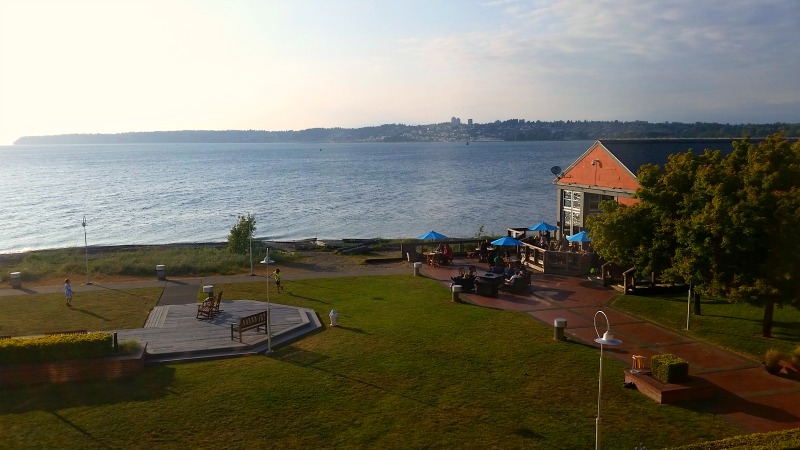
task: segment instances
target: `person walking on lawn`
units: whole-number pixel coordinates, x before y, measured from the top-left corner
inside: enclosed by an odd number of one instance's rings
[[[71,306],[71,302],[73,297],[73,294],[69,279],[65,279],[64,290],[65,295],[66,299],[66,304],[69,308]]]
[[[283,291],[283,287],[281,285],[281,278],[280,269],[276,269],[273,273],[273,275],[275,279],[278,293],[282,292]]]

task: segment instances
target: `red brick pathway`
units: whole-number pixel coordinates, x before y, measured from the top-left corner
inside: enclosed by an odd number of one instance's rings
[[[711,406],[713,412],[748,432],[765,432],[800,427],[800,382],[768,374],[758,363],[717,347],[690,338],[611,308],[608,304],[618,293],[586,278],[539,274],[534,273],[530,293],[517,295],[501,292],[496,299],[470,294],[461,294],[462,301],[485,307],[522,312],[552,327],[555,318],[567,319],[566,334],[573,339],[597,346],[593,341],[597,336],[593,323],[595,313],[600,310],[608,315],[613,335],[624,343],[605,353],[629,365],[633,354],[649,356],[662,353],[671,353],[689,361],[691,374],[704,379],[714,385],[716,390]],[[473,260],[455,260],[455,266],[440,268],[424,266],[420,273],[448,285],[460,266],[476,265],[480,274],[487,268],[485,264],[478,264]],[[601,334],[605,329],[605,323],[598,324]]]

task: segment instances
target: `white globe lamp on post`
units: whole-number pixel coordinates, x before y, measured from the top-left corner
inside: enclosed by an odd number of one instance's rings
[[[601,446],[600,442],[601,430],[600,432],[601,422],[600,408],[601,402],[602,383],[603,351],[604,345],[620,345],[622,341],[615,339],[610,331],[610,324],[607,315],[602,311],[596,311],[594,318],[594,326],[597,336],[597,337],[594,341],[600,344],[600,365],[598,387],[597,410],[596,424],[595,447],[596,450],[600,450]],[[601,314],[606,319],[606,329],[601,338],[597,325],[597,316]]]

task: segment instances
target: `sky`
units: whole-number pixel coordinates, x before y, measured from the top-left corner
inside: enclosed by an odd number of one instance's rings
[[[787,0],[183,0],[0,0],[0,145],[8,145],[21,136],[180,130],[299,130],[318,127],[354,128],[392,123],[415,125],[448,122],[452,116],[481,123],[510,119],[541,120],[628,120],[739,123],[800,122],[800,0]]]

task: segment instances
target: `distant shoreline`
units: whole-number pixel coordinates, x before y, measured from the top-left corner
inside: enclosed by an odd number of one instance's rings
[[[675,122],[653,123],[642,121],[526,121],[519,118],[482,124],[445,123],[421,125],[386,124],[378,126],[357,128],[314,128],[303,130],[274,131],[256,130],[192,130],[127,132],[111,134],[69,134],[20,137],[12,144],[22,146],[26,145],[113,144],[189,144],[336,143],[353,143],[446,142],[549,141],[571,141],[605,139],[717,138],[763,137],[782,131],[788,136],[800,136],[800,124],[785,123],[757,124],[683,123]]]

